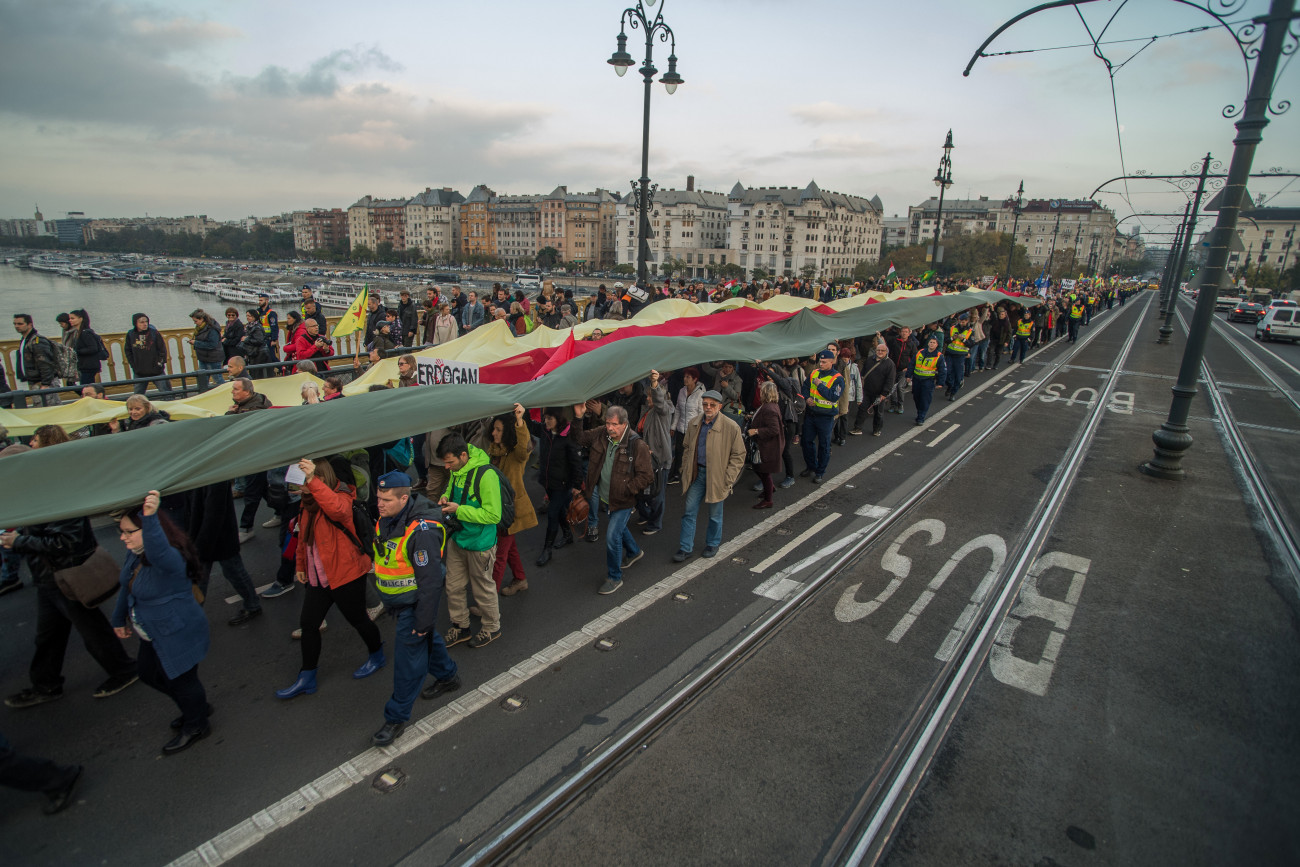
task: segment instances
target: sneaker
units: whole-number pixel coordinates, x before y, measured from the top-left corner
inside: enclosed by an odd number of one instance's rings
[[[367,613],[368,617],[372,622],[384,613],[385,607],[382,602],[381,602],[371,608],[367,608]]]
[[[685,561],[691,556],[691,552],[684,551],[679,549],[672,557],[672,561],[675,563],[680,563]]]
[[[878,437],[882,435],[882,431],[873,431],[872,436],[877,437]]]
[[[485,629],[481,629],[470,641],[470,647],[475,649],[483,647],[500,637],[501,629],[491,633]]]
[[[714,546],[706,546],[702,552],[702,556],[706,558],[711,558],[717,555],[718,548]]]
[[[267,521],[262,524],[262,527],[269,529],[278,527],[281,525],[282,521],[281,517],[277,514]]]
[[[254,538],[255,533],[253,529],[249,528],[250,529],[244,529],[239,532],[238,538],[239,544],[244,544]]]
[[[823,483],[825,477],[821,475],[815,475],[812,480],[813,484],[819,485]]]
[[[456,691],[460,688],[462,684],[458,674],[445,681],[434,681],[434,683],[422,690],[420,694],[421,699],[428,700],[434,699],[440,695]]]
[[[681,479],[680,476],[676,476],[669,479],[667,483],[669,485],[677,485],[681,483]]]
[[[849,431],[849,436],[860,436],[864,433],[862,429],[854,428]]]
[[[57,700],[63,696],[62,688],[48,691],[39,689],[35,687],[29,687],[5,699],[5,705],[11,708],[20,709],[30,707]]]
[[[641,530],[642,535],[648,536],[652,536],[658,532],[660,528],[652,527],[647,527]]]
[[[300,640],[302,636],[302,628],[296,628],[291,633],[291,638],[294,640]],[[320,632],[324,632],[327,628],[327,622],[323,620],[318,630]]]
[[[512,596],[520,592],[528,590],[529,585],[527,579],[516,580],[501,589],[500,593],[504,596]]]
[[[1,582],[0,583],[0,596],[18,590],[23,586],[21,580],[17,578]]]
[[[269,599],[276,598],[291,592],[295,588],[292,582],[288,584],[280,584],[276,582],[260,593],[262,598]]]
[[[644,548],[635,554],[629,557],[625,557],[620,568],[626,569],[633,565],[643,557],[645,553]]]
[[[463,627],[453,624],[444,634],[444,644],[449,648],[465,642],[470,641],[472,636],[469,625]]]
[[[620,580],[616,581],[612,579],[606,579],[597,592],[602,595],[609,595],[618,591],[622,586],[623,582]]]
[[[228,620],[228,626],[240,626],[262,615],[262,609],[260,608],[250,610],[242,608],[237,614]]]
[[[93,698],[106,698],[117,694],[136,682],[139,678],[135,672],[130,674],[118,675],[109,678],[100,684],[93,694]]]
[[[791,476],[787,476],[779,485],[780,488],[785,489],[793,486],[796,482],[795,477]]]
[[[763,491],[764,487],[762,482],[757,482],[759,483],[754,484],[751,489],[753,492],[760,493]]]
[[[600,536],[598,527],[588,527],[585,534],[586,542],[593,543],[599,540]]]

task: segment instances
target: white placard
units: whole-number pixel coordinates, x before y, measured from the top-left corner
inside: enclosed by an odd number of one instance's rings
[[[292,464],[287,468],[286,477],[286,484],[297,485],[304,485],[306,481],[306,476],[302,469],[296,464]]]
[[[452,360],[416,357],[416,380],[419,385],[468,384],[479,384],[479,365]]]

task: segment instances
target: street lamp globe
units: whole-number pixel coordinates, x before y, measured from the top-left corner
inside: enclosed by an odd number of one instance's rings
[[[609,59],[607,63],[613,66],[617,75],[620,77],[624,76],[628,68],[635,65],[635,59],[626,51],[627,37],[625,32],[620,32],[617,38],[617,50]]]
[[[659,80],[664,84],[668,94],[673,94],[679,85],[685,82],[676,71],[676,65],[677,59],[675,55],[669,55],[669,69]]]

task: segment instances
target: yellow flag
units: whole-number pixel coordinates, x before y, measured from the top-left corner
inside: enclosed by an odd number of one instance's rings
[[[354,300],[331,332],[331,336],[336,338],[354,333],[365,328],[366,314],[366,307],[368,295],[368,283]]]

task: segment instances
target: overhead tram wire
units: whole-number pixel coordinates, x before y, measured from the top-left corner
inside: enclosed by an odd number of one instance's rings
[[[489,830],[449,862],[454,867],[472,867],[503,863],[562,815],[585,794],[691,706],[707,689],[756,653],[788,620],[813,602],[819,592],[874,543],[899,524],[924,497],[934,491],[987,442],[1060,371],[1119,316],[1109,317],[1060,357],[1046,364],[1042,376],[985,429],[974,437],[932,477],[913,490],[884,517],[864,531],[800,589],[753,626],[739,640],[624,731],[606,743],[604,748],[585,757],[583,766],[509,819]],[[946,673],[961,660],[956,657],[945,668]],[[1138,326],[1146,319],[1138,315]]]

